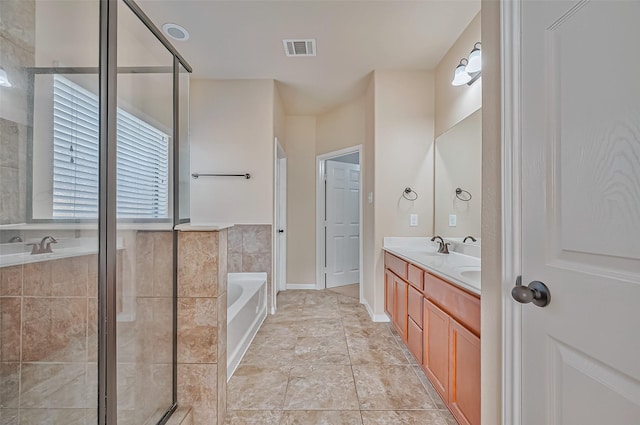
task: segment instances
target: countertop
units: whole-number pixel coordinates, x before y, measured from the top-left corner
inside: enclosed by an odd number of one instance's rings
[[[430,238],[414,237],[399,238],[388,237],[384,238],[383,249],[395,255],[428,271],[433,274],[446,280],[461,288],[478,295],[481,295],[481,280],[480,276],[481,262],[479,257],[461,254],[450,250],[450,254],[443,254],[437,253],[437,243],[431,242]]]

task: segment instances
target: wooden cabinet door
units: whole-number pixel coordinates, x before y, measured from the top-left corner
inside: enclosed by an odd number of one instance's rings
[[[407,341],[407,346],[409,350],[420,364],[422,363],[423,355],[423,331],[413,319],[410,317],[408,318]]]
[[[394,309],[395,302],[394,291],[394,276],[389,270],[385,270],[385,311],[393,323],[395,314]]]
[[[436,390],[446,402],[448,399],[449,371],[449,325],[450,319],[448,315],[435,305],[428,300],[424,299],[423,314],[424,312],[423,329],[423,369]]]
[[[424,298],[421,292],[419,291],[410,284],[408,287],[408,314],[410,318],[414,320],[418,327],[422,328],[423,324],[423,318],[422,307]]]
[[[408,303],[408,283],[394,276],[395,286],[396,290],[395,294],[396,322],[396,327],[406,344],[407,340],[407,336]]]
[[[450,323],[450,353],[449,376],[449,404],[453,414],[461,425],[480,425],[480,405],[481,401],[480,392],[480,338],[451,318]]]

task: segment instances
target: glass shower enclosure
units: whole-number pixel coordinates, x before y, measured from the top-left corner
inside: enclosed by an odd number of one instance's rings
[[[190,66],[132,0],[1,0],[0,5],[0,425],[59,424],[164,424],[176,407],[176,318],[177,242],[174,225],[188,221],[189,190],[188,99]]]

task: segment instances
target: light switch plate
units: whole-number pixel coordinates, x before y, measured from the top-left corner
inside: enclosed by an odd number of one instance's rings
[[[418,226],[418,214],[410,214],[410,225],[411,227],[415,227]]]
[[[373,192],[369,192],[368,195],[368,203],[371,204],[373,203]]]
[[[449,227],[456,227],[457,225],[457,215],[453,214],[450,214],[449,217]]]

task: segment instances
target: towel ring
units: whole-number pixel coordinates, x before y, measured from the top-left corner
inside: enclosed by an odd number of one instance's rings
[[[467,191],[460,188],[456,188],[455,191],[456,196],[459,200],[467,202],[471,200],[472,199],[472,195]]]
[[[414,201],[419,198],[417,193],[409,187],[406,187],[403,192],[402,197],[410,201]],[[410,195],[413,194],[413,196]]]

